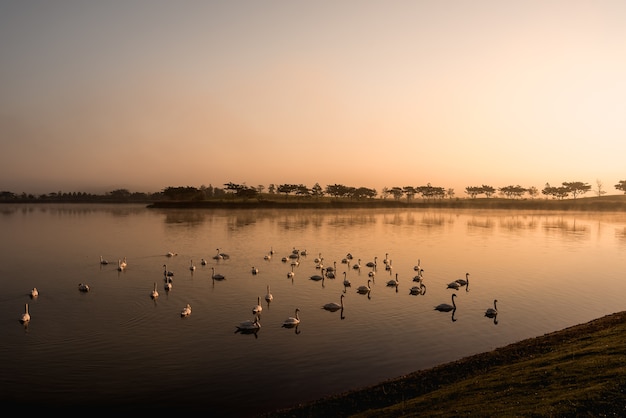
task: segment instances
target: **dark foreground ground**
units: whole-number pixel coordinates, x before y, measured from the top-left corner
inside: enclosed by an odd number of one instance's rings
[[[322,399],[286,410],[281,410],[263,416],[267,418],[298,417],[444,417],[467,416],[490,417],[524,416],[543,417],[626,417],[626,312],[620,312],[596,320],[542,336],[525,340],[505,347],[383,382],[374,386]]]

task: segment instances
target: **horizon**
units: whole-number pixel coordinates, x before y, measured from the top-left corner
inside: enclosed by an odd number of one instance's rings
[[[432,185],[463,193],[465,187],[479,185],[537,187],[579,181],[595,186],[600,179],[607,194],[620,194],[613,186],[626,178],[622,161],[626,151],[626,82],[622,74],[626,73],[626,3],[618,1],[591,2],[558,0],[509,3],[494,0],[405,2],[361,1],[297,3],[282,0],[227,2],[180,1],[88,2],[61,0],[53,2],[0,2],[0,87],[0,144],[0,190],[36,194],[64,191],[140,190],[153,193],[170,185],[281,184],[277,179],[287,179],[293,184],[338,184],[382,190],[403,184]]]

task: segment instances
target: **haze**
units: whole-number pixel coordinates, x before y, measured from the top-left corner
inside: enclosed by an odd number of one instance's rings
[[[120,188],[152,193],[170,186],[223,186],[227,181],[251,186],[275,184],[336,185],[375,188],[428,184],[455,189],[457,197],[470,185],[538,187],[567,181],[602,182],[609,195],[617,193],[613,185],[626,178],[623,161],[626,150],[626,2],[620,1],[287,1],[6,1],[0,1],[0,189],[18,193],[99,192]]]

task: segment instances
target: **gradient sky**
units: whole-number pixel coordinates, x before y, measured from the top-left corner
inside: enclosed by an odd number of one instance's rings
[[[601,182],[609,194],[620,193],[612,187],[626,176],[626,3],[622,1],[502,1],[498,0],[388,1],[161,1],[157,0],[67,1],[0,1],[0,190],[31,193],[87,191],[99,193],[119,188],[152,193],[171,186],[223,186],[227,181],[251,186],[275,184],[340,185],[374,188],[431,185],[455,189],[456,196],[464,196],[465,187],[486,184],[497,188],[512,185],[542,189],[547,182],[557,186],[566,181]]]

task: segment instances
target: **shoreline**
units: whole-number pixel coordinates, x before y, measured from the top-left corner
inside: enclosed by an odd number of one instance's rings
[[[263,414],[264,418],[292,418],[322,416],[396,417],[477,415],[484,416],[575,416],[582,414],[596,416],[624,416],[626,412],[626,369],[623,365],[626,358],[626,315],[626,311],[612,314],[581,324],[521,341],[427,369],[418,371],[373,385]]]

